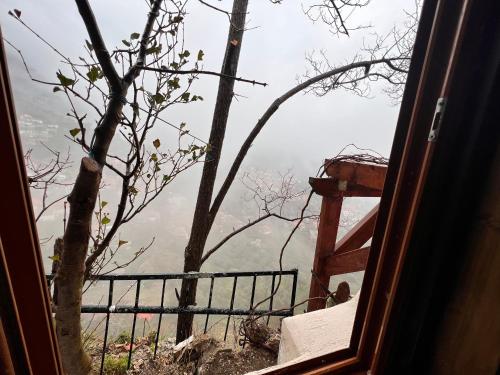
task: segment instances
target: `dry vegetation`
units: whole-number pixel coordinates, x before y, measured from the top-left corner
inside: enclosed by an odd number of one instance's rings
[[[219,341],[208,335],[195,336],[176,346],[174,339],[159,341],[156,358],[154,358],[154,335],[135,340],[133,347],[131,366],[127,371],[128,358],[130,346],[129,338],[121,334],[116,340],[107,347],[103,374],[112,375],[132,374],[136,375],[171,374],[189,375],[193,374],[206,375],[238,375],[275,365],[277,360],[277,353],[265,347],[249,344],[243,348],[231,347],[226,343]],[[102,341],[96,339],[89,348],[93,364],[93,372],[98,374],[101,365]]]

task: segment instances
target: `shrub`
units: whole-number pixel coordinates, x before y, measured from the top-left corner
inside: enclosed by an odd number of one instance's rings
[[[127,332],[123,331],[116,337],[115,342],[115,343],[119,344],[123,344],[130,343],[131,341],[131,335]]]
[[[128,360],[127,356],[117,357],[113,357],[109,356],[105,358],[104,365],[104,373],[108,375],[122,375],[126,374],[127,370],[127,366]]]

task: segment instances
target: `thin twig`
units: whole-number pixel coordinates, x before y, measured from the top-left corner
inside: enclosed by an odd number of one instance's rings
[[[266,87],[269,84],[262,82],[243,78],[215,72],[195,69],[189,70],[179,70],[163,68],[140,67],[139,69],[144,70],[151,71],[168,74],[177,74],[182,75],[195,74],[210,75],[230,79],[237,81],[249,83],[254,85],[258,85]]]

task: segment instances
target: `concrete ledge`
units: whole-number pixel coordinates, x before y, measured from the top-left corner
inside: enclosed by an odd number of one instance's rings
[[[350,339],[359,298],[359,291],[351,300],[342,304],[329,308],[287,318],[283,320],[281,328],[281,339],[277,366],[250,373],[248,374],[255,375],[263,374],[272,369],[276,369],[308,359],[349,347]]]

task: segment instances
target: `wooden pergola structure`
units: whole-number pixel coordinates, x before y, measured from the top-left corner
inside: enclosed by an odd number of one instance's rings
[[[320,297],[326,297],[329,293],[328,289],[330,278],[334,275],[363,271],[366,267],[370,246],[361,247],[372,237],[378,211],[378,204],[364,217],[343,237],[337,241],[340,216],[344,197],[380,197],[385,179],[387,166],[345,160],[335,161],[326,159],[325,164],[326,178],[310,178],[309,182],[314,192],[322,196],[322,201],[317,240],[311,278],[308,307],[308,312],[324,308],[326,304],[326,298],[316,298]]]

